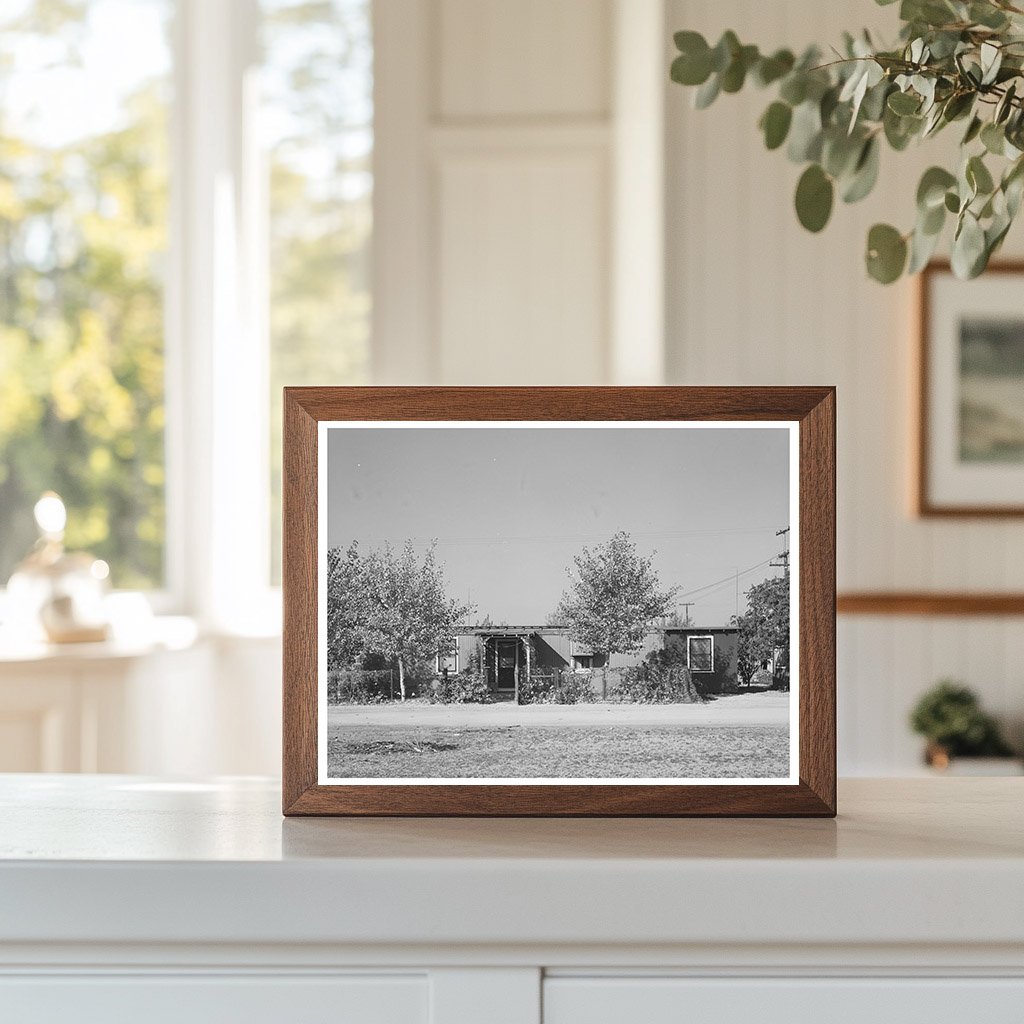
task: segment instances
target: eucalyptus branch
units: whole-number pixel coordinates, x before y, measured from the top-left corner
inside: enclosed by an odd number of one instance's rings
[[[699,33],[684,31],[675,35],[679,56],[672,62],[671,77],[680,84],[697,87],[696,106],[706,109],[723,93],[737,92],[750,82],[777,92],[758,122],[768,150],[784,147],[790,160],[805,166],[795,192],[797,218],[809,231],[821,231],[830,219],[837,194],[846,203],[859,202],[873,190],[879,175],[879,151],[884,143],[899,152],[959,121],[964,125],[960,163],[954,168],[931,167],[922,177],[917,192],[915,225],[907,233],[879,223],[869,231],[866,258],[867,273],[884,284],[923,268],[932,257],[949,219],[954,223],[952,266],[961,278],[979,275],[1004,239],[1021,206],[1024,193],[1024,27],[1024,10],[1007,0],[901,0],[899,44],[890,50],[876,48],[867,33],[857,39],[847,34],[842,48],[831,48],[837,59],[822,62],[820,51],[813,47],[798,58],[788,49],[766,55],[728,30],[713,47]],[[895,0],[875,0],[885,7]]]

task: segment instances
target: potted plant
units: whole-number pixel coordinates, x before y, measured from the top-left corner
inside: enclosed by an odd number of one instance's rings
[[[917,191],[913,224],[907,231],[887,224],[874,224],[867,236],[866,267],[873,279],[885,284],[922,269],[934,253],[945,226],[952,221],[951,269],[962,279],[982,274],[992,254],[998,250],[1024,199],[1024,8],[1019,0],[902,0],[898,9],[900,25],[897,43],[881,46],[865,31],[856,37],[848,32],[828,50],[812,47],[799,56],[786,48],[765,54],[727,30],[713,46],[697,31],[676,32],[677,55],[670,72],[675,82],[696,88],[695,106],[705,109],[721,94],[735,93],[750,83],[775,93],[758,123],[767,149],[785,148],[789,160],[805,166],[796,188],[795,205],[799,221],[808,231],[819,232],[829,220],[836,196],[850,204],[866,197],[878,181],[882,146],[901,152],[914,140],[926,139],[956,124],[961,132],[959,161],[951,167],[933,166],[924,173]],[[896,0],[875,0],[884,7]]]
[[[1012,750],[1003,737],[995,720],[981,709],[977,696],[971,689],[951,680],[943,680],[921,697],[910,716],[910,723],[914,731],[926,738],[925,762],[933,768],[942,771],[950,770],[955,759],[1000,759],[1000,763],[994,766],[976,761],[968,774],[988,773],[985,769],[996,767],[1001,775],[1019,773],[1019,765],[1012,767],[1006,759],[1017,761]]]

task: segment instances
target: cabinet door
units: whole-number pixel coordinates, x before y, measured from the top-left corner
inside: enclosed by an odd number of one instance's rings
[[[672,978],[588,978],[552,977],[544,985],[544,1024],[705,1024],[736,1024],[755,1021],[759,1024],[794,1024],[801,1021],[828,1024],[960,1024],[966,1021],[983,1021],[987,1024],[1020,1024],[1024,1019],[1024,978],[893,979],[807,978],[780,979]]]
[[[147,1024],[374,1024],[428,1024],[428,986],[425,976],[247,976],[196,976],[41,976],[0,979],[0,1020],[28,1024],[53,1024],[62,1020],[80,1024],[119,1024],[138,1021]]]

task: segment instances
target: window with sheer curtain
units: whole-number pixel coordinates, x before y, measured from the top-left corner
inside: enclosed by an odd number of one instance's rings
[[[242,96],[236,112],[257,145],[239,148],[234,169],[245,216],[259,227],[250,237],[259,273],[217,280],[225,302],[262,311],[245,330],[245,353],[262,371],[245,377],[265,459],[264,471],[250,480],[252,509],[265,509],[262,550],[246,552],[269,587],[277,578],[280,491],[280,389],[285,384],[363,382],[367,374],[371,293],[369,276],[372,182],[372,39],[369,0],[7,0],[0,11],[0,587],[35,539],[32,507],[43,490],[57,490],[68,504],[67,544],[106,559],[114,586],[166,594],[165,605],[186,605],[189,531],[174,526],[194,499],[215,507],[219,497],[192,487],[191,470],[205,453],[188,448],[186,419],[209,415],[190,383],[188,332],[196,297],[175,268],[198,245],[189,211],[196,192],[220,186],[204,168],[196,109],[182,100],[183,82],[207,69],[224,97]],[[196,17],[222,26],[220,40],[187,28]],[[228,51],[252,55],[243,60],[220,60]]]

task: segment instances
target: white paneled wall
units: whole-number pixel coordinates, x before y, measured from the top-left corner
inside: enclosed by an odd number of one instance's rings
[[[1020,590],[1024,585],[1024,521],[921,521],[909,514],[912,290],[909,281],[885,289],[867,279],[861,262],[867,228],[881,219],[910,228],[917,178],[926,166],[945,157],[953,140],[939,139],[904,154],[885,153],[879,191],[857,206],[839,206],[821,236],[808,235],[797,224],[790,199],[800,170],[780,152],[766,153],[755,124],[770,98],[758,89],[719,98],[709,110],[693,111],[691,90],[667,87],[667,353],[669,382],[693,384],[836,384],[839,398],[839,584],[841,590]],[[1019,735],[1024,723],[1024,619],[841,618],[839,627],[840,767],[845,774],[901,773],[916,765],[920,745],[906,727],[907,712],[920,692],[943,675],[967,680]],[[879,9],[867,0],[777,0],[772,5],[749,0],[668,0],[668,29],[693,28],[716,40],[725,27],[764,47],[836,41],[843,28],[882,27],[878,38],[893,38],[894,8]],[[1020,255],[1023,239],[1019,230],[1008,240],[1007,253]]]
[[[375,10],[378,68],[376,96],[377,160],[375,243],[375,379],[391,383],[508,384],[594,384],[627,377],[661,378],[661,291],[625,295],[616,285],[645,258],[655,278],[661,278],[660,236],[650,230],[650,209],[629,201],[630,229],[645,242],[645,255],[618,269],[612,252],[629,197],[615,186],[631,173],[632,157],[651,168],[650,151],[661,146],[661,124],[643,116],[661,105],[662,81],[649,74],[660,63],[663,23],[661,0],[378,0]],[[645,323],[645,362],[638,375],[618,359],[623,308]],[[647,53],[641,66],[615,59],[616,21],[625,9],[645,21],[637,40]],[[616,128],[629,131],[628,147]]]

